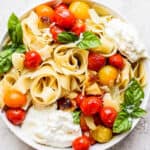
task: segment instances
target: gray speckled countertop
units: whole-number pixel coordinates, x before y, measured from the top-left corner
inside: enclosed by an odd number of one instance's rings
[[[146,45],[149,51],[150,47],[150,21],[149,17],[150,11],[150,0],[97,0],[113,8],[122,14],[126,18],[134,25],[136,26],[139,31],[142,40]],[[150,138],[150,113],[148,113],[145,117],[141,119],[141,120],[137,126],[129,136],[121,142],[112,148],[110,149],[113,150],[150,150],[150,146],[149,142]],[[3,34],[6,30],[6,22],[11,12],[15,12],[16,14],[21,15],[24,11],[33,6],[34,6],[40,2],[42,2],[45,0],[5,0],[1,0],[0,5],[0,39],[2,38]],[[34,150],[31,148],[23,143],[12,134],[5,125],[0,118],[0,150]],[[148,104],[147,110],[150,111],[150,105]]]

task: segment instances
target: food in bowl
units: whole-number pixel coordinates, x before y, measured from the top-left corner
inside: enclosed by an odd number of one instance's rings
[[[0,72],[1,76],[0,85],[0,105],[8,120],[15,126],[20,126],[21,131],[23,132],[35,142],[47,146],[63,148],[72,147],[76,150],[87,149],[96,143],[104,144],[110,141],[115,135],[131,130],[133,119],[142,117],[146,113],[140,106],[144,97],[144,88],[146,84],[144,61],[147,56],[145,48],[141,42],[134,28],[123,20],[110,14],[104,15],[88,3],[79,0],[68,3],[60,3],[54,6],[47,4],[43,4],[36,7],[31,11],[21,20],[13,13],[8,20],[8,30],[9,38],[4,42],[4,46],[0,52]]]

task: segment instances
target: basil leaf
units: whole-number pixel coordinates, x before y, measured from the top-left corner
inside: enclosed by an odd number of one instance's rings
[[[136,108],[131,114],[132,118],[139,118],[145,115],[146,113],[146,111],[144,109],[140,108]]]
[[[18,45],[18,46],[14,44],[9,44],[11,45],[6,45],[5,48],[4,46],[2,51],[0,51],[0,74],[7,72],[11,69],[12,65],[12,55],[14,52],[23,53],[27,50],[26,49],[24,45]]]
[[[82,112],[78,111],[75,111],[72,113],[73,117],[73,121],[75,124],[79,124],[80,122],[80,113]]]
[[[131,129],[132,125],[132,120],[131,120],[126,112],[121,111],[118,115],[114,123],[113,128],[113,133],[120,133],[125,132]]]
[[[133,105],[138,107],[138,105],[139,107],[141,103],[141,99],[144,98],[144,92],[142,88],[139,84],[135,79],[132,79],[129,85],[129,86],[125,92],[125,95],[124,96],[126,105]]]
[[[144,97],[144,92],[142,88],[138,82],[134,79],[132,79],[129,84],[127,89],[125,91],[124,98],[124,102],[125,103],[121,104],[121,113],[120,111],[114,123],[113,128],[113,132],[115,133],[119,133],[127,131],[132,127],[132,122],[133,118],[139,118],[145,115],[146,111],[139,107],[142,101],[141,101]]]
[[[27,50],[26,49],[25,45],[22,44],[22,45],[17,46],[15,52],[22,53],[23,53]]]
[[[9,18],[8,23],[8,32],[11,39],[13,43],[20,44],[24,43],[23,42],[22,37],[23,37],[23,33],[22,29],[21,24],[17,16],[16,16],[13,12]]]
[[[78,40],[78,36],[77,36],[74,34],[70,32],[63,32],[59,34],[58,35],[58,41],[61,43],[65,43],[63,44],[74,42]]]
[[[82,49],[86,49],[95,48],[99,46],[100,44],[101,46],[101,42],[98,36],[97,36],[93,33],[88,31],[83,33],[83,37],[81,41],[78,43],[78,47]]]

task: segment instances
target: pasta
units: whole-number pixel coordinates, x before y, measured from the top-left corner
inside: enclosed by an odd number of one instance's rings
[[[146,85],[146,74],[144,66],[145,55],[145,51],[136,37],[137,35],[127,23],[114,16],[102,7],[98,7],[90,2],[88,3],[77,1],[71,3],[54,6],[52,7],[46,4],[38,6],[27,14],[21,21],[13,13],[10,18],[8,24],[10,38],[6,42],[2,52],[0,52],[0,108],[4,110],[9,121],[16,125],[21,125],[22,132],[27,132],[36,143],[63,148],[70,147],[75,139],[82,136],[86,130],[87,136],[92,136],[93,142],[108,142],[113,134],[125,132],[131,128],[123,124],[125,120],[129,126],[135,114],[131,115],[137,108],[141,109],[139,105],[144,95],[143,89]],[[8,115],[9,111],[15,111],[14,115],[21,115],[15,120]],[[119,128],[118,125],[118,117],[119,119]],[[127,111],[131,109],[131,113]]]

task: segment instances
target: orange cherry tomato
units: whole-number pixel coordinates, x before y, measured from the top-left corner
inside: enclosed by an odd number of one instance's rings
[[[72,146],[74,150],[89,150],[90,145],[90,141],[88,137],[83,135],[84,136],[79,137],[73,141]]]
[[[27,99],[26,95],[23,94],[19,91],[13,89],[9,89],[11,90],[5,91],[4,96],[4,102],[8,107],[13,108],[18,108],[22,107],[26,104],[27,100]]]
[[[6,115],[8,120],[15,125],[21,125],[25,118],[26,112],[22,109],[18,108],[20,109],[16,108],[18,109],[9,109],[6,111]]]
[[[102,107],[102,101],[101,97],[97,96],[90,96],[88,97],[87,97],[81,102],[80,107],[82,111],[85,115],[93,115],[100,111],[100,110]]]
[[[86,28],[85,23],[80,20],[76,21],[76,22],[71,30],[73,32],[77,35],[79,36],[80,34],[84,32]]]
[[[51,7],[43,4],[44,5],[40,5],[35,8],[35,11],[39,17],[50,17],[48,18],[53,19],[54,11]]]
[[[58,35],[59,34],[64,31],[64,30],[57,26],[53,24],[50,26],[50,31],[54,40],[57,41]]]
[[[111,128],[112,127],[115,120],[117,116],[117,111],[112,107],[104,107],[100,110],[99,114],[102,121],[104,125]]]
[[[88,69],[96,71],[100,71],[98,70],[103,67],[106,63],[106,58],[100,54],[96,53],[90,52],[88,58]]]
[[[119,69],[123,69],[124,67],[124,62],[123,58],[120,54],[116,54],[110,57],[109,58],[109,64]]]
[[[41,64],[42,60],[42,59],[39,53],[35,51],[31,50],[27,52],[26,51],[24,64],[26,68],[31,69],[35,69]]]

